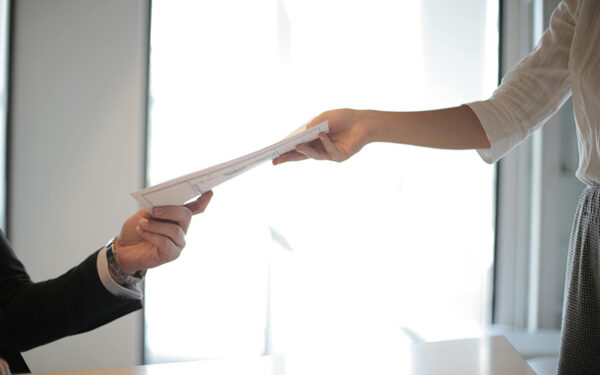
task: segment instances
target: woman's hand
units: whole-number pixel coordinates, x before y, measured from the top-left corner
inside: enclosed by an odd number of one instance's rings
[[[324,112],[309,123],[306,127],[311,127],[326,120],[329,124],[329,135],[320,134],[320,139],[306,144],[298,145],[295,150],[282,155],[273,160],[273,164],[279,164],[290,161],[303,160],[309,158],[324,160],[343,161],[355,154],[366,144],[372,142],[386,142],[447,149],[485,149],[490,147],[490,142],[478,118],[468,105],[456,107],[429,111],[409,112],[388,112],[369,110],[361,110],[341,109]]]
[[[349,109],[338,109],[322,113],[307,124],[307,128],[312,127],[324,121],[328,121],[329,130],[329,134],[321,133],[317,139],[309,143],[296,146],[295,150],[281,155],[272,161],[274,165],[292,161],[303,160],[309,158],[320,160],[330,160],[340,162],[349,158],[362,149],[362,147],[371,141],[369,131],[369,123],[367,111],[361,111]]]
[[[193,215],[203,212],[207,206],[213,194],[209,191],[201,196],[195,201],[183,206],[171,206],[155,207],[150,214],[145,208],[140,210],[125,222],[119,236],[113,245],[117,262],[124,272],[131,275],[137,272],[158,266],[178,258],[186,243],[185,237]]]

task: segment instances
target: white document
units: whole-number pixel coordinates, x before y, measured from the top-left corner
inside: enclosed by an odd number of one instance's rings
[[[319,133],[329,133],[327,120],[313,127],[299,132],[295,132],[281,141],[262,149],[242,157],[164,182],[132,193],[130,194],[143,206],[149,210],[156,206],[171,205],[181,205],[220,184],[236,176],[241,174],[266,161],[271,160],[285,153],[293,150],[299,144],[307,143],[318,138]]]

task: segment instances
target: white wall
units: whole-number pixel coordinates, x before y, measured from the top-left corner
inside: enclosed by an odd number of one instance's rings
[[[15,8],[13,58],[13,77],[10,169],[9,235],[17,253],[27,267],[34,281],[56,276],[79,262],[119,232],[121,223],[139,207],[128,194],[143,185],[147,35],[149,2],[144,0],[19,0],[12,3]],[[33,371],[102,367],[138,364],[141,360],[142,314],[138,312],[92,332],[63,340],[28,352],[25,356]]]

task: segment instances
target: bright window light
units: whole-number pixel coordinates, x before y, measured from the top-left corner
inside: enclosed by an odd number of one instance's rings
[[[474,151],[447,151],[389,144],[371,144],[345,163],[308,161],[274,166],[267,163],[214,189],[213,200],[205,213],[194,218],[185,250],[179,260],[149,273],[146,283],[146,359],[150,362],[279,354],[286,359],[285,373],[305,373],[310,368],[342,368],[331,358],[346,358],[344,373],[364,373],[364,368],[347,364],[393,354],[412,337],[435,340],[477,336],[489,321],[493,257],[494,167],[485,164]],[[498,1],[423,1],[272,0],[152,0],[149,171],[151,185],[225,161],[274,143],[324,110],[342,107],[403,111],[442,108],[488,97],[496,86],[498,71]]]

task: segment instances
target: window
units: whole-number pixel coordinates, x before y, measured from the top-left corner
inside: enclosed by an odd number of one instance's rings
[[[151,272],[146,281],[146,357],[148,362],[243,355],[283,354],[287,359],[339,354],[350,359],[392,353],[414,333],[427,341],[474,336],[489,322],[493,257],[494,167],[484,164],[474,151],[448,151],[387,144],[372,144],[342,164],[311,161],[276,166],[263,165],[217,188],[207,212],[195,218],[188,236],[188,245],[178,261]],[[367,108],[398,111],[440,108],[488,97],[496,86],[498,73],[498,1],[369,1],[225,0],[216,2],[173,0],[152,2],[149,175],[152,184],[225,161],[273,143],[324,110],[340,107]],[[302,361],[289,360],[286,370],[301,372]]]

